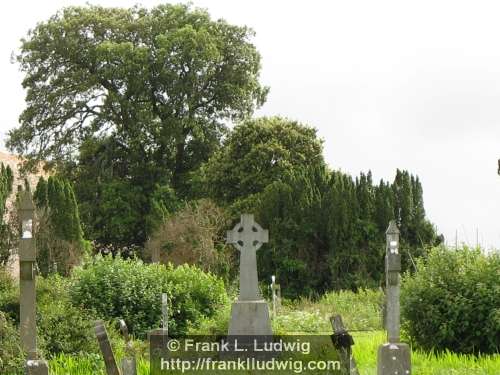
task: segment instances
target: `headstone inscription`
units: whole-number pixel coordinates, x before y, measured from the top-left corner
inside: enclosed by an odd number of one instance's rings
[[[400,233],[395,221],[391,221],[386,232],[386,255],[385,260],[386,282],[386,326],[388,343],[382,344],[378,350],[378,375],[407,375],[411,374],[411,354],[409,346],[404,343],[400,343],[400,286],[401,256],[399,252],[399,235]]]
[[[18,204],[21,232],[21,236],[19,244],[20,280],[20,335],[22,348],[27,353],[26,372],[29,375],[48,375],[48,365],[46,361],[38,359],[36,339],[36,247],[34,237],[34,213],[35,209],[30,190],[19,191],[19,199]]]
[[[227,243],[232,244],[240,251],[240,293],[237,301],[233,303],[231,313],[231,319],[228,334],[230,336],[243,336],[247,335],[258,336],[271,336],[272,332],[267,302],[260,296],[258,285],[258,279],[256,255],[257,250],[265,243],[267,243],[269,238],[268,231],[264,229],[254,221],[254,216],[250,214],[242,214],[240,223],[236,224],[233,230],[227,231]]]
[[[105,326],[103,321],[97,320],[94,324],[95,333],[98,341],[99,345],[105,364],[106,371],[108,375],[121,375],[117,365],[115,358],[107,333]]]

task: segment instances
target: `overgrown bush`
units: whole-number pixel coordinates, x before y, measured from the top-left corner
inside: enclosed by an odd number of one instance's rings
[[[23,352],[21,349],[19,335],[18,331],[12,323],[6,318],[5,314],[0,311],[0,374],[22,374],[23,370],[25,357]]]
[[[19,321],[19,291],[14,281],[10,275],[5,269],[0,267],[0,311],[4,313],[6,317],[15,321]]]
[[[69,279],[61,277],[56,274],[44,279],[41,277],[37,278],[37,325],[40,342],[40,347],[46,355],[51,357],[63,353],[69,354],[98,353],[97,343],[93,329],[94,322],[97,318],[93,312],[79,307],[72,304],[69,297]]]
[[[82,353],[98,353],[97,344],[93,330],[93,323],[96,317],[91,311],[84,310],[72,304],[69,298],[69,279],[55,275],[45,278],[37,276],[37,317],[38,347],[43,354],[49,357],[63,353],[71,354]],[[14,324],[19,325],[19,290],[10,278],[0,271],[0,311]]]
[[[218,278],[210,273],[206,273],[193,266],[186,265],[175,268],[171,265],[145,264],[139,260],[97,256],[91,263],[75,270],[74,277],[70,292],[73,302],[86,309],[94,309],[98,315],[107,319],[121,318],[126,321],[130,329],[136,336],[141,338],[145,337],[148,330],[159,326],[161,317],[161,293],[167,293],[169,297],[169,330],[172,335],[180,335],[186,333],[189,327],[195,325],[202,317],[212,317],[219,307],[225,305],[228,299],[223,282]]]
[[[420,259],[417,263],[418,271],[412,275],[406,274],[404,278],[401,299],[402,314],[404,319],[403,326],[413,343],[426,350],[450,350],[463,353],[497,353],[500,345],[500,277],[500,255],[497,253],[485,255],[478,250],[469,249],[465,247],[456,251],[440,247],[432,250],[427,259]]]
[[[175,265],[190,264],[198,267],[207,272],[212,272],[228,281],[235,276],[236,264],[236,252],[225,244],[225,231],[230,227],[230,221],[227,213],[207,198],[187,204],[174,214],[165,218],[164,222],[160,224],[146,244],[147,257],[165,264],[170,262]]]

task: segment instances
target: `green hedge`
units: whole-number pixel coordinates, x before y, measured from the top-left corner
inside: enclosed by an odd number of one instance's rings
[[[94,309],[97,314],[107,319],[120,318],[125,320],[131,332],[140,338],[144,338],[149,330],[160,326],[161,314],[161,293],[167,293],[170,301],[169,312],[169,329],[171,335],[181,335],[186,333],[189,327],[195,326],[203,318],[213,316],[218,308],[228,303],[228,299],[222,280],[211,274],[204,272],[193,266],[184,265],[179,267],[167,266],[156,264],[146,264],[139,260],[133,259],[126,260],[119,257],[114,258],[110,256],[103,257],[99,256],[90,263],[81,268],[75,270],[70,292],[73,303],[77,304],[86,309]]]
[[[464,353],[495,353],[499,351],[500,332],[500,257],[498,253],[484,255],[480,251],[465,248],[455,251],[440,247],[432,250],[427,259],[420,259],[417,264],[418,271],[414,275],[406,274],[404,278],[401,298],[403,322],[403,327],[414,344],[426,350],[448,350]]]

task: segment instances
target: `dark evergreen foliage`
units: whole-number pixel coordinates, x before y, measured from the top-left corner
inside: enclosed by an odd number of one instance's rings
[[[323,167],[296,169],[286,177],[269,185],[262,194],[256,209],[259,221],[271,231],[270,243],[259,251],[259,271],[262,278],[267,279],[272,275],[277,275],[285,294],[291,296],[316,294],[333,289],[352,289],[382,285],[384,272],[385,233],[389,220],[397,217],[402,233],[402,246],[406,268],[411,263],[407,254],[421,255],[425,249],[434,244],[436,234],[433,227],[426,219],[423,207],[422,188],[418,179],[405,171],[397,171],[393,184],[382,181],[377,185],[373,185],[371,173],[361,175],[354,179],[342,172],[330,171]]]
[[[33,196],[34,202],[37,209],[38,224],[35,236],[38,250],[38,265],[43,275],[55,271],[66,275],[72,267],[79,263],[86,246],[80,221],[78,206],[72,186],[68,180],[55,176],[50,176],[47,181],[42,177],[40,178]]]
[[[12,192],[13,186],[13,173],[11,169],[8,165],[6,166],[2,163],[0,166],[0,265],[5,264],[8,260],[13,244],[14,238],[12,228],[9,223],[5,221],[6,207],[7,200]]]

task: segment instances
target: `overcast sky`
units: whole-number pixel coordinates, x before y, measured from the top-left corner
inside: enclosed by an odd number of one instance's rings
[[[453,244],[458,230],[458,240],[475,246],[477,229],[481,246],[500,248],[500,178],[497,174],[497,160],[500,154],[500,3],[493,1],[321,1],[195,0],[194,5],[207,8],[214,18],[224,18],[232,23],[250,26],[257,32],[254,42],[262,55],[262,82],[272,88],[267,102],[257,115],[282,115],[315,126],[324,140],[325,156],[331,167],[355,175],[370,168],[375,178],[393,180],[396,168],[407,169],[419,176],[423,184],[425,205],[428,217],[446,237],[448,243]],[[10,57],[27,31],[65,6],[85,4],[85,1],[28,1],[19,0],[2,3],[0,30],[0,66],[2,115],[0,119],[0,129],[2,141],[7,130],[17,126],[17,119],[24,106],[24,94],[17,66],[10,64]],[[93,1],[89,3],[107,6],[131,6],[139,1]],[[155,6],[159,1],[141,1],[142,6]]]

